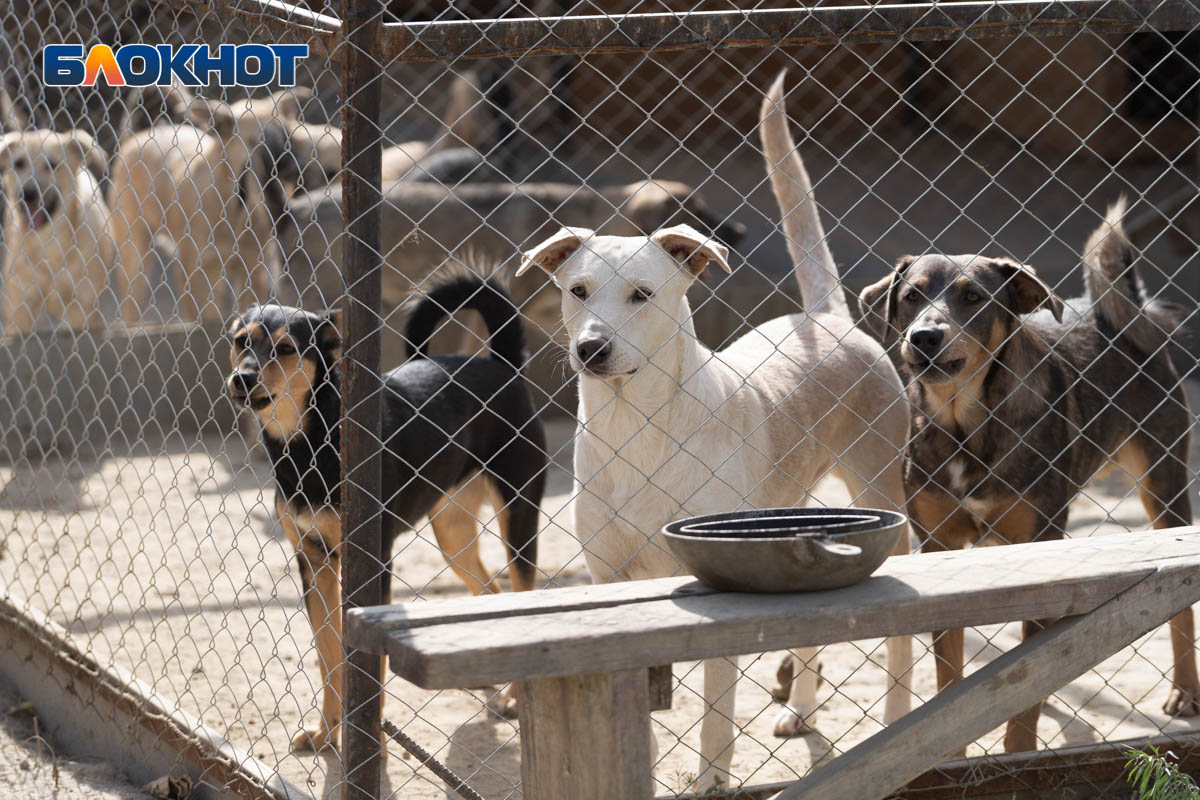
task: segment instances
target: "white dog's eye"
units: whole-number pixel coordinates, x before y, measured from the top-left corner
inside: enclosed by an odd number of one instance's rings
[[[635,302],[647,302],[653,295],[653,291],[649,289],[641,287],[636,287],[632,295],[632,300]]]
[[[915,289],[909,291],[904,297],[905,300],[909,302],[915,302],[919,300],[920,296],[919,292]]]
[[[581,285],[577,285],[570,289],[571,294],[583,301],[587,296],[587,289]]]

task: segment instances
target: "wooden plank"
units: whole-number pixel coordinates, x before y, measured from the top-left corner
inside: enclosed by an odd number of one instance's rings
[[[140,785],[165,774],[192,776],[195,784],[191,796],[197,800],[313,800],[308,792],[287,782],[277,771],[179,707],[178,700],[163,695],[120,665],[100,663],[70,632],[11,592],[0,591],[0,676],[17,688],[22,698],[32,701],[49,737],[73,758],[98,759],[117,764]]]
[[[842,797],[876,800],[909,783],[948,753],[957,751],[1029,707],[1193,603],[1200,599],[1200,587],[1193,564],[1169,564],[1092,612],[1063,622],[1043,631],[941,693],[933,699],[776,796],[775,800],[813,800]]]
[[[525,800],[609,800],[613,798],[652,798],[653,788],[651,768],[648,675],[643,669],[525,681],[521,688],[520,719],[522,759],[522,792]]]
[[[393,671],[424,688],[448,688],[592,671],[653,666],[677,660],[690,660],[1026,619],[1074,615],[1088,612],[1153,572],[1160,565],[1182,562],[1200,565],[1200,532],[1182,529],[1170,534],[1128,534],[1062,543],[1050,543],[904,557],[890,560],[883,573],[861,584],[836,591],[793,595],[701,594],[562,613],[431,626],[391,634],[387,648]]]
[[[649,581],[628,581],[519,593],[507,593],[383,606],[363,607],[350,610],[346,615],[344,636],[352,646],[368,652],[384,653],[387,636],[394,632],[437,624],[447,624],[536,614],[551,611],[578,611],[644,601],[716,592],[688,575]]]
[[[427,626],[554,612],[580,611],[632,603],[717,593],[689,576],[580,586],[525,593],[508,593],[352,609],[347,613],[344,636],[352,646],[369,652],[384,653],[387,637],[392,633]],[[1054,564],[1085,541],[1089,552],[1137,547],[1137,537],[1156,537],[1172,534],[1184,536],[1200,532],[1200,528],[1182,527],[1167,531],[1126,534],[1012,546],[1004,551],[1017,561],[1025,562],[1024,548],[1035,547],[1039,556]],[[980,562],[990,562],[995,556],[990,547],[945,553],[921,554],[890,558],[875,575],[901,578],[927,568],[971,570]]]
[[[1170,734],[1115,741],[1105,741],[1045,750],[998,754],[945,760],[888,796],[890,800],[961,800],[978,797],[1023,797],[1032,792],[1044,792],[1047,786],[1066,793],[1062,797],[1076,797],[1068,791],[1074,787],[1094,793],[1096,788],[1120,779],[1124,773],[1129,749],[1148,751],[1150,747],[1173,752],[1180,770],[1192,775],[1200,770],[1200,731],[1181,730]],[[736,787],[732,796],[728,792],[660,795],[655,800],[768,800],[793,785],[796,781],[780,781]]]

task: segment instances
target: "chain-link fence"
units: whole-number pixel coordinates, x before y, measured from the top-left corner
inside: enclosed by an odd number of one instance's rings
[[[204,762],[203,783],[268,796],[340,794],[343,754],[376,741],[368,705],[340,726],[344,684],[368,694],[380,665],[373,655],[342,664],[341,607],[681,574],[656,531],[680,516],[756,507],[816,505],[906,508],[914,522],[911,547],[929,550],[1191,524],[1195,347],[1198,100],[1200,12],[1188,2],[971,3],[738,10],[727,4],[522,3],[294,5],[263,0],[113,4],[1,3],[3,342],[0,578],[11,613],[45,621],[24,629],[87,669],[45,677],[67,696],[92,680],[119,706],[127,678],[146,716],[176,725],[142,728],[183,753],[222,737],[228,748]],[[675,663],[672,708],[654,715],[657,793],[784,784],[869,736],[954,678],[1017,644],[1023,629],[1015,624],[911,639],[854,642],[726,664]],[[1094,760],[1110,743],[1164,738],[1194,768],[1198,681],[1189,616],[1131,646],[1048,699],[1035,730],[996,731],[908,793],[928,797],[1071,788],[1082,796],[1122,796],[1120,776]],[[107,71],[92,86],[52,87],[42,81],[46,44],[234,44],[308,42],[294,88],[116,86]],[[516,692],[506,687],[430,692],[393,677],[385,682],[383,717],[487,799],[521,796]],[[380,768],[387,797],[456,796],[429,763],[396,749],[385,763],[355,765],[361,786]]]

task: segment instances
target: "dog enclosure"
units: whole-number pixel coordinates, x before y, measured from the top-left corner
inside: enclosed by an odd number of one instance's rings
[[[227,396],[231,315],[257,301],[342,309],[343,593],[346,607],[380,603],[383,440],[378,375],[402,363],[408,299],[454,271],[497,269],[508,281],[526,327],[530,392],[547,433],[547,480],[539,524],[537,591],[588,584],[589,532],[577,540],[569,507],[582,491],[572,473],[577,378],[567,361],[559,292],[539,269],[515,276],[521,255],[564,225],[632,235],[683,222],[729,246],[730,274],[712,265],[689,292],[696,337],[715,350],[770,318],[803,310],[757,131],[763,93],[786,67],[786,110],[849,302],[908,253],[981,253],[1027,263],[1060,298],[1082,295],[1084,243],[1120,194],[1148,297],[1185,308],[1184,329],[1167,344],[1180,386],[1137,385],[1129,391],[1185,391],[1197,408],[1195,328],[1200,56],[1195,5],[1181,0],[896,4],[741,10],[725,3],[385,3],[357,0],[322,5],[261,0],[118,4],[36,1],[0,6],[4,141],[4,313],[0,583],[4,588],[1,678],[32,698],[61,747],[120,761],[141,780],[188,772],[207,796],[371,796],[379,774],[385,797],[456,797],[429,762],[394,745],[385,764],[373,759],[377,656],[348,655],[341,750],[296,751],[292,738],[321,716],[322,675],[312,629],[333,625],[334,608],[310,625],[298,560],[276,515],[272,472],[252,413]],[[1197,769],[1196,718],[1165,714],[1174,660],[1165,626],[1055,692],[1042,713],[1035,751],[1007,754],[997,730],[905,789],[901,796],[1123,796],[1120,750],[1153,741]],[[820,682],[809,734],[775,737],[777,651],[739,660],[731,783],[761,797],[882,729],[889,674],[881,638],[825,646],[790,678]],[[296,91],[212,86],[158,92],[110,85],[58,89],[41,83],[43,46],[56,43],[133,44],[307,42]],[[393,676],[384,681],[383,717],[487,799],[520,797],[519,725],[495,712],[502,688],[426,691]],[[669,709],[654,714],[655,794],[669,797],[695,790],[705,698],[699,662],[673,664]],[[393,601],[464,597],[479,586],[456,575],[469,553],[443,553],[429,523],[399,537],[391,554]],[[1150,528],[1132,475],[1116,464],[1069,501],[1071,538]],[[499,537],[505,510],[463,495],[437,512],[476,514],[483,565],[498,572],[510,558]],[[967,631],[968,674],[1020,643],[1016,623]],[[474,352],[482,347],[477,320],[458,314],[440,330],[437,352]],[[914,706],[937,693],[931,637],[915,638]],[[830,475],[788,502],[845,506],[857,499]],[[1185,464],[1190,498],[1200,454],[1193,447]],[[1166,445],[1188,441],[1193,415]]]

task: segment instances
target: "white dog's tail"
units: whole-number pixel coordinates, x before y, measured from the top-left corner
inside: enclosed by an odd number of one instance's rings
[[[822,312],[851,317],[838,275],[838,271],[826,241],[809,177],[788,129],[783,90],[786,70],[776,78],[763,101],[760,114],[760,135],[772,188],[780,209],[783,228],[789,253],[796,265],[796,274],[805,308],[810,313]]]

